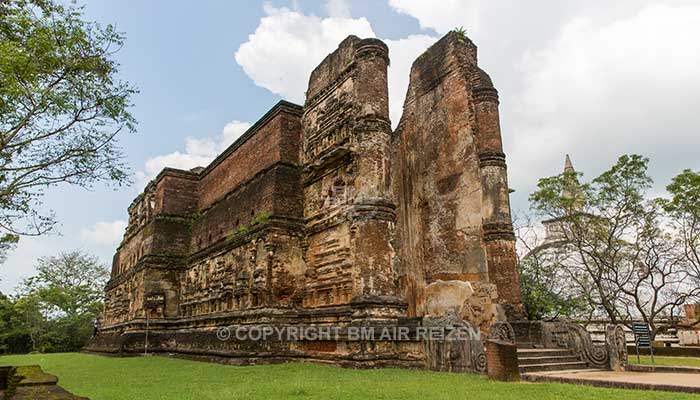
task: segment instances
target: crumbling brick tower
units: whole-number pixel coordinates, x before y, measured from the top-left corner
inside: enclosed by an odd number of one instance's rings
[[[425,303],[442,284],[437,281],[470,281],[476,293],[484,296],[481,307],[487,307],[491,300],[497,300],[512,317],[519,315],[520,293],[515,256],[515,241],[511,220],[505,158],[502,148],[498,109],[498,94],[487,74],[477,66],[477,47],[464,35],[453,31],[434,44],[413,63],[403,116],[393,136],[393,183],[398,209],[397,235],[400,273],[410,313],[426,314]],[[482,315],[483,322],[488,324],[489,315]],[[500,310],[482,311],[497,314]]]
[[[315,279],[307,285],[307,300],[303,305],[310,307],[351,302],[356,306],[378,304],[377,299],[382,299],[382,308],[397,303],[395,275],[392,269],[393,250],[390,243],[394,233],[395,208],[389,183],[390,173],[390,145],[391,130],[389,118],[387,84],[388,49],[384,43],[375,39],[363,39],[352,36],[341,42],[338,50],[331,54],[312,72],[302,119],[303,143],[305,218],[307,222],[307,274]]]
[[[242,364],[303,359],[366,367],[387,365],[484,372],[484,348],[479,341],[435,342],[422,339],[352,339],[347,333],[353,327],[388,327],[463,326],[471,324],[486,332],[494,321],[516,315],[520,304],[505,166],[498,120],[498,96],[488,77],[476,64],[476,47],[464,36],[454,32],[441,39],[414,62],[403,117],[393,133],[389,119],[387,77],[388,47],[379,40],[348,37],[312,71],[304,107],[280,101],[207,167],[188,171],[165,169],[131,205],[129,226],[114,258],[111,281],[107,285],[103,326],[86,350],[122,354],[149,351]],[[341,328],[340,336],[330,340],[224,340],[216,334],[221,327],[244,326],[250,328],[268,326]]]

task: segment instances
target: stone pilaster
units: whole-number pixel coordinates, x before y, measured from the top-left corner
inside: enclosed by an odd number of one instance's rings
[[[479,154],[479,162],[482,190],[482,215],[484,238],[489,274],[489,280],[497,286],[499,295],[499,302],[507,307],[509,314],[513,315],[512,310],[519,310],[521,302],[518,271],[515,249],[515,239],[511,219],[505,155],[502,146],[498,107],[499,103],[497,90],[493,87],[487,74],[477,67],[472,78],[474,108],[478,132]]]

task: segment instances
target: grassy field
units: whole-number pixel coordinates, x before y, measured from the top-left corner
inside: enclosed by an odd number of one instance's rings
[[[700,368],[700,358],[692,357],[677,357],[659,356],[655,356],[654,358],[656,366],[680,366],[695,367]],[[640,365],[651,365],[651,356],[640,356]],[[636,355],[629,355],[629,362],[633,364],[638,364]]]
[[[515,399],[519,400],[574,399],[700,399],[696,396],[658,392],[638,392],[560,384],[499,383],[479,376],[396,369],[356,370],[304,363],[243,367],[235,367],[206,363],[156,357],[114,358],[71,353],[59,354],[8,356],[0,357],[0,365],[16,365],[39,364],[48,372],[57,375],[62,386],[78,395],[87,396],[92,400],[121,399],[135,400],[224,399],[418,399],[430,400],[451,399]]]

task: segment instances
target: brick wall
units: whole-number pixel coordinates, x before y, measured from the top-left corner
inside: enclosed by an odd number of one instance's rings
[[[204,210],[255,175],[278,162],[298,163],[299,131],[298,110],[281,103],[272,109],[235,143],[214,160],[202,173],[199,189],[199,211]]]
[[[273,211],[273,207],[275,194],[276,170],[283,167],[277,166],[263,172],[237,188],[202,212],[194,224],[192,230],[192,245],[193,253],[202,250],[218,241],[230,236],[241,230],[250,228],[251,222],[255,217],[269,214]]]
[[[155,213],[158,214],[188,216],[195,212],[197,208],[198,190],[198,179],[196,174],[184,171],[168,169],[160,174],[157,183],[155,193]]]
[[[520,379],[518,362],[517,357],[517,346],[514,344],[506,344],[487,340],[486,343],[487,365],[487,370],[488,376],[492,379],[503,381],[519,381]]]
[[[217,242],[232,236],[243,230],[249,229],[251,224],[255,221],[275,215],[292,218],[302,218],[302,194],[300,188],[299,148],[300,130],[299,110],[285,103],[280,103],[264,116],[240,139],[215,160],[202,173],[199,189],[199,214],[193,222],[191,242],[193,252],[200,251]]]

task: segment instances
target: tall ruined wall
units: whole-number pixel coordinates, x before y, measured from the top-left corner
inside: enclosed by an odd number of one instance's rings
[[[187,171],[182,171],[171,169],[165,169],[154,181],[149,184],[141,195],[136,198],[129,208],[129,221],[123,240],[118,249],[114,259],[112,277],[124,273],[149,256],[175,255],[180,256],[188,255],[189,247],[189,232],[182,222],[187,220],[196,209],[197,193],[197,182],[196,175]]]
[[[131,319],[144,317],[144,306],[149,298],[156,297],[163,300],[155,307],[159,315],[177,316],[177,276],[173,271],[184,265],[185,259],[189,253],[191,215],[196,209],[197,193],[197,177],[193,172],[165,169],[134,201],[129,208],[129,222],[122,242],[114,255],[111,278],[107,285],[103,323],[110,324],[125,322]]]
[[[389,182],[389,151],[390,129],[387,86],[388,49],[381,41],[350,36],[312,72],[302,120],[304,176],[304,216],[306,223],[308,248],[306,252],[307,276],[311,278],[307,284],[304,305],[308,307],[347,303],[354,299],[359,302],[373,296],[391,296],[396,294],[394,275],[391,266],[393,252],[390,242],[393,236],[395,215]]]
[[[180,299],[180,316],[185,318],[217,313],[246,310],[263,307],[289,307],[299,302],[301,278],[303,272],[300,236],[284,230],[261,225],[254,232],[241,234],[231,246],[226,246],[203,257],[193,260],[185,270],[180,273],[179,281]]]
[[[279,306],[286,307],[301,296],[301,277],[304,271],[301,250],[302,224],[301,169],[299,163],[300,141],[300,108],[290,103],[280,102],[254,125],[233,145],[202,172],[198,215],[192,226],[192,251],[187,267],[180,275],[180,316],[186,317],[263,307]]]
[[[207,209],[214,203],[224,197],[234,189],[247,182],[258,174],[263,173],[276,164],[299,165],[299,107],[291,103],[281,102],[257,121],[240,139],[221,154],[201,173],[199,202],[198,207],[200,211]]]
[[[303,358],[352,365],[377,366],[382,365],[425,366],[437,369],[483,371],[485,359],[480,341],[448,342],[425,340],[352,339],[345,335],[333,340],[226,341],[217,336],[217,329],[228,325],[315,327],[393,327],[417,331],[416,327],[477,327],[486,332],[496,316],[494,302],[517,307],[519,301],[504,156],[501,148],[497,92],[476,62],[476,48],[465,36],[450,32],[414,62],[402,119],[395,133],[390,128],[387,85],[388,47],[379,40],[348,37],[312,71],[304,107],[281,101],[208,166],[187,171],[165,169],[129,207],[129,226],[115,256],[111,280],[107,285],[103,329],[89,350],[138,353],[148,346],[154,351],[201,357],[221,357],[252,362]]]
[[[114,257],[112,278],[108,284],[104,323],[117,323],[144,317],[147,309],[151,318],[169,318],[187,315],[196,315],[270,304],[276,292],[284,303],[297,288],[295,275],[300,276],[303,272],[300,241],[302,225],[301,169],[299,165],[300,129],[300,107],[281,101],[267,113],[208,167],[194,172],[166,168],[129,207],[130,219],[124,238]]]
[[[193,253],[205,250],[217,242],[229,239],[239,231],[247,229],[254,220],[274,216],[300,220],[302,216],[302,198],[299,190],[301,175],[299,163],[300,108],[290,103],[281,102],[266,114],[233,145],[218,157],[201,174],[199,190],[200,194],[197,219],[192,228],[192,249]]]
[[[452,31],[428,49],[413,64],[402,118],[393,136],[394,152],[392,170],[394,192],[396,196],[398,219],[397,226],[398,268],[411,313],[421,314],[427,286],[436,281],[468,281],[474,283],[492,282],[496,284],[500,303],[519,304],[520,300],[505,167],[505,157],[502,151],[498,114],[498,96],[487,74],[477,66],[476,45],[463,35]]]

